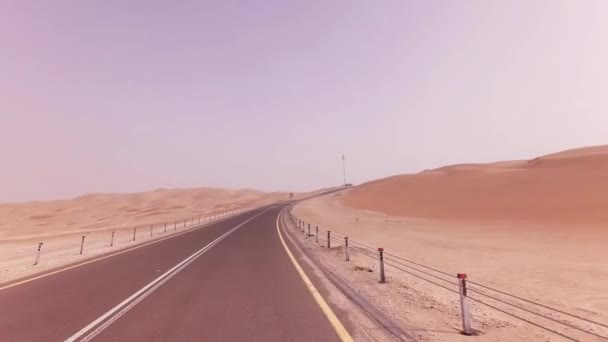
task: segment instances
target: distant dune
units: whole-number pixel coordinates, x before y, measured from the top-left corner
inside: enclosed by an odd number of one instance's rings
[[[365,183],[342,196],[342,203],[353,208],[370,210],[393,215],[450,220],[483,221],[523,221],[595,227],[608,226],[608,145],[565,151],[525,161],[509,161],[484,164],[468,164],[448,166],[415,174],[400,175]]]
[[[99,230],[100,229],[147,225],[216,212],[227,209],[266,204],[288,198],[288,193],[267,193],[254,190],[232,190],[208,188],[195,188],[197,189],[158,190],[147,192],[124,194],[92,194],[81,196],[71,200],[40,202],[0,204],[0,240],[20,239]]]

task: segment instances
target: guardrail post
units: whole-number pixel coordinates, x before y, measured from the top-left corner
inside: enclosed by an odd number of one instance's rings
[[[81,244],[80,249],[80,255],[84,254],[83,253],[84,244],[85,238],[87,236],[82,236]]]
[[[318,245],[319,240],[318,242],[318,226],[316,226],[315,231],[315,241]]]
[[[331,248],[331,231],[328,230],[327,233],[327,247],[328,249]]]
[[[308,225],[308,230],[307,237],[310,237],[311,236],[310,229],[310,222]]]
[[[113,247],[114,243],[115,231],[112,232],[110,247]]]
[[[38,264],[41,252],[41,247],[43,246],[43,242],[39,242],[37,251],[35,260],[34,265],[35,267]]]
[[[135,242],[136,240],[136,234],[137,228],[134,228],[133,232],[133,236],[132,241]]]
[[[378,248],[379,256],[379,283],[385,283],[384,260],[383,255],[384,248]]]
[[[457,276],[458,280],[461,310],[463,329],[462,334],[469,336],[473,334],[471,326],[471,319],[469,307],[469,300],[467,294],[466,281],[467,277],[466,273],[458,273]]]
[[[349,243],[349,239],[348,236],[346,236],[344,237],[345,247],[345,261],[349,261],[350,259]]]

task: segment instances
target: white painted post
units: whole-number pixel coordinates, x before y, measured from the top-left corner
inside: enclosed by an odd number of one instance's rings
[[[110,247],[113,247],[115,234],[115,231],[112,232]]]
[[[471,320],[469,304],[469,300],[467,294],[466,281],[467,277],[466,273],[458,273],[457,275],[458,281],[460,298],[461,310],[463,329],[462,334],[469,336],[473,334],[471,326]]]
[[[385,283],[384,260],[383,257],[383,253],[384,249],[382,248],[378,248],[379,256],[379,283]]]
[[[80,255],[84,254],[83,253],[84,244],[85,238],[87,236],[82,236],[80,251]]]
[[[39,243],[38,247],[34,264],[34,266],[38,265],[39,260],[41,252],[41,247],[43,246],[43,242],[39,242]]]
[[[344,237],[345,247],[345,261],[349,261],[350,259],[349,243],[349,239],[348,236],[346,236]]]

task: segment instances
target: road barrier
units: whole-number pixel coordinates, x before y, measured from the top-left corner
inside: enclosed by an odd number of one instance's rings
[[[385,265],[396,271],[406,274],[458,295],[460,300],[460,318],[462,322],[462,335],[475,335],[475,331],[472,326],[472,313],[470,309],[470,302],[478,304],[559,336],[570,341],[585,341],[571,335],[573,330],[608,341],[608,336],[597,332],[597,330],[608,329],[608,324],[557,308],[473,281],[468,280],[466,273],[457,273],[455,278],[453,274],[394,254],[389,253],[382,248],[376,248],[327,230],[327,247],[331,249],[331,240],[337,243],[344,242],[345,260],[350,260],[350,249],[354,249],[358,254],[379,262],[379,283],[386,283]],[[563,331],[546,326],[546,323],[541,323],[525,317],[518,313],[512,313],[509,309],[519,310],[543,320],[557,324]],[[290,212],[288,216],[295,225],[301,220]],[[324,244],[319,242],[318,231],[320,227],[316,226],[316,243],[322,248]],[[584,322],[585,326],[581,326]]]
[[[125,246],[129,243],[139,242],[137,238],[142,236],[138,231],[139,226],[131,228],[126,228],[109,230],[93,231],[79,237],[79,249],[75,252],[70,252],[70,245],[76,247],[65,240],[58,242],[50,243],[49,248],[45,248],[45,255],[49,256],[43,259],[50,260],[54,257],[63,257],[71,255],[85,255],[85,239],[87,242],[87,251],[92,251],[110,247],[113,248],[118,245]],[[206,224],[210,223],[225,217],[233,216],[253,208],[244,208],[223,213],[220,215],[209,215]],[[46,242],[39,242],[35,251],[35,259],[32,265],[31,260],[23,265],[37,266],[42,262],[41,257],[41,251]],[[198,215],[198,225],[194,218],[183,219],[183,227],[189,227],[193,228],[200,225],[202,215]],[[19,250],[12,254],[14,257],[19,259],[27,257],[31,258],[31,250]],[[155,239],[154,229],[155,224],[150,225],[149,239]],[[155,226],[164,227],[163,233],[167,233],[167,227],[169,223],[160,223]],[[178,231],[178,224],[181,220],[172,220],[174,227],[174,232]],[[108,246],[108,236],[104,232],[110,233]],[[132,236],[128,233],[132,228]],[[145,236],[142,241],[146,241]],[[157,234],[158,237],[163,234]]]

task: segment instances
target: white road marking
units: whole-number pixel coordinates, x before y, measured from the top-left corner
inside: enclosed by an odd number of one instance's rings
[[[70,337],[65,340],[67,342],[74,342],[82,337],[81,341],[88,341],[94,337],[113,322],[142,300],[188,265],[222,240],[250,221],[275,207],[271,207],[248,219],[230,230],[184,260],[163,274],[110,310]],[[108,318],[109,320],[94,330],[90,331]],[[91,331],[88,335],[84,335]]]
[[[205,224],[195,226],[182,231],[179,231],[168,236],[142,243],[136,245],[110,254],[103,254],[97,257],[69,266],[61,268],[61,267],[53,271],[36,276],[20,281],[6,285],[0,285],[0,291],[17,286],[56,274],[102,260],[118,255],[132,251],[140,248],[185,234],[192,232],[198,229],[230,219],[233,216],[225,218],[219,219],[215,221],[211,221]]]

